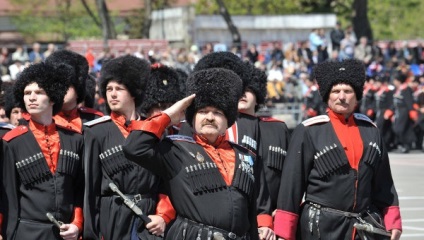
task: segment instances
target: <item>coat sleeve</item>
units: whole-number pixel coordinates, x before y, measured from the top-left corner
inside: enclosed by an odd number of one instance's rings
[[[175,152],[175,149],[171,141],[164,140],[160,140],[164,132],[170,121],[169,117],[165,114],[159,114],[143,121],[133,121],[131,124],[131,131],[125,141],[123,147],[123,151],[126,158],[151,171],[155,174],[164,178],[164,180],[172,178],[180,169],[179,158]]]
[[[2,181],[1,194],[2,198],[1,203],[1,209],[3,216],[2,231],[2,235],[3,239],[13,239],[13,234],[17,226],[20,205],[19,204],[19,194],[18,192],[20,184],[19,181],[16,168],[14,162],[15,157],[7,142],[3,141]]]
[[[76,179],[76,182],[74,192],[75,190],[74,196],[76,196],[76,199],[74,209],[74,216],[72,222],[75,226],[76,225],[79,229],[81,233],[83,229],[83,204],[84,200],[85,182],[85,178],[83,170],[84,159],[83,158],[83,150],[84,152],[83,145],[83,140],[81,135],[81,140],[79,144],[79,152],[77,153],[81,160]]]
[[[100,196],[102,176],[102,171],[99,156],[101,148],[100,144],[96,138],[96,136],[90,128],[86,128],[84,134],[84,142],[83,161],[85,185],[84,204],[83,210],[84,216],[84,228],[83,239],[100,239],[99,213],[100,203]]]
[[[385,147],[383,147],[382,156],[382,161],[378,168],[375,172],[375,176],[373,182],[373,198],[373,202],[376,207],[380,209],[383,214],[385,225],[387,230],[397,229],[402,230],[402,226],[399,205],[398,195],[394,185],[389,162],[389,158]]]
[[[280,237],[287,239],[295,239],[296,228],[299,215],[301,201],[307,186],[308,178],[309,173],[313,166],[313,151],[310,150],[311,143],[309,139],[307,128],[301,124],[295,129],[295,130],[291,138],[286,158],[284,163],[277,204],[277,209],[274,222],[275,233]]]

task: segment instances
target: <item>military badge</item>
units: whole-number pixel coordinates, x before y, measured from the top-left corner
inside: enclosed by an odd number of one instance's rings
[[[204,162],[204,156],[202,155],[198,152],[197,151],[196,158],[199,162]]]

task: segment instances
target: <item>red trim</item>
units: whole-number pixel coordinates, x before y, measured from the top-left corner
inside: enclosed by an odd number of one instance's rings
[[[276,235],[285,239],[289,240],[294,239],[292,240],[296,239],[296,232],[298,220],[299,216],[297,214],[277,209],[276,212],[274,220],[274,231]]]
[[[4,214],[0,213],[0,233],[1,235],[1,231],[3,223],[3,215]]]
[[[368,117],[372,117],[374,114],[374,110],[372,109],[368,109],[366,114]]]
[[[101,112],[92,108],[85,107],[81,107],[80,106],[79,111],[86,113],[89,113],[102,117],[105,115]]]
[[[260,120],[266,122],[284,122],[284,121],[271,117],[260,117]]]
[[[313,117],[317,116],[318,112],[311,108],[308,108],[307,111],[307,116],[312,117]]]
[[[271,229],[273,229],[273,220],[272,216],[271,216],[267,214],[258,214],[257,217],[258,227],[267,227]]]
[[[27,112],[23,112],[25,113],[22,113],[22,118],[26,120],[27,121],[29,121],[31,119],[31,115]]]
[[[130,127],[131,131],[136,130],[140,130],[152,133],[154,134],[160,139],[166,128],[167,128],[171,121],[170,117],[166,114],[164,113],[160,113],[142,121],[132,120],[131,123]]]
[[[384,114],[384,118],[386,119],[390,119],[394,114],[394,112],[392,110],[388,109],[387,109]]]
[[[156,207],[156,215],[161,216],[167,224],[172,220],[175,219],[176,213],[175,209],[174,209],[168,196],[164,194],[159,194],[159,199],[158,203]]]
[[[388,207],[383,210],[384,220],[385,225],[387,230],[389,231],[393,229],[400,229],[398,230],[402,231],[402,225],[400,211],[399,206],[392,206]]]
[[[419,116],[417,111],[415,110],[411,110],[410,109],[409,114],[410,119],[414,121],[415,122],[417,122]]]
[[[83,211],[81,207],[75,207],[74,212],[74,220],[73,218],[72,224],[76,225],[78,228],[80,233],[82,231],[83,227]]]
[[[16,137],[21,135],[27,132],[28,132],[28,127],[24,126],[21,125],[13,129],[8,132],[3,136],[3,140],[4,140],[8,142]]]

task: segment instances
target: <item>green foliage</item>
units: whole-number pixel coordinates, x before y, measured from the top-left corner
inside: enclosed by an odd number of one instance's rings
[[[272,0],[226,0],[224,3],[231,15],[270,15],[293,14],[318,13],[327,13],[332,12],[332,3],[335,2],[352,1],[353,0],[284,0],[280,1]],[[218,5],[215,0],[199,0],[195,5],[196,13],[205,15],[218,14]]]
[[[126,28],[125,32],[129,37],[131,39],[135,39],[142,38],[142,32],[144,20],[144,11],[143,9],[139,9],[137,10],[133,10],[129,15],[131,16],[126,17],[125,20],[127,28]]]
[[[304,1],[298,0],[286,0],[282,1],[268,0],[228,0],[223,2],[231,15],[274,15],[289,14],[308,13],[312,12],[313,8],[310,4],[303,4],[306,2],[310,2],[318,4],[320,7],[322,0],[308,0]],[[215,0],[199,0],[195,5],[196,13],[204,15],[218,14],[218,5]]]
[[[78,38],[101,38],[102,34],[101,28],[98,27],[87,13],[80,1],[62,0],[54,0],[55,6],[51,6],[52,1],[46,0],[10,0],[11,3],[17,5],[21,10],[20,14],[12,18],[12,20],[22,34],[27,38],[32,39],[36,39],[42,36],[51,36],[49,40],[60,41],[65,41]],[[118,33],[123,31],[124,27],[124,24],[119,24],[115,26]],[[97,16],[96,6],[92,5],[90,7]],[[111,13],[112,19],[117,13]]]
[[[424,37],[424,29],[421,25],[424,19],[423,12],[424,14],[424,2],[421,0],[369,0],[368,6],[369,8],[368,14],[375,38],[381,40],[391,40],[414,39],[420,39]]]
[[[387,40],[424,38],[424,28],[420,26],[424,19],[424,1],[420,0],[368,0],[368,15],[373,33],[375,39]],[[224,2],[230,14],[235,15],[269,15],[292,14],[319,13],[335,13],[344,27],[351,25],[353,14],[352,7],[354,0],[284,0],[280,1],[270,0],[228,0]],[[205,15],[218,14],[218,6],[215,0],[199,0],[195,5],[196,13]]]

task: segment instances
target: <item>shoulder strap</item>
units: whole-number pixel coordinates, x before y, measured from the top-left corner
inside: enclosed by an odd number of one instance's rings
[[[330,118],[326,115],[321,115],[314,117],[306,120],[301,123],[305,126],[310,126],[315,124],[329,122],[330,120]]]
[[[111,117],[107,115],[102,117],[101,117],[88,122],[84,123],[84,126],[86,126],[90,127],[103,122],[109,121],[111,118]]]

